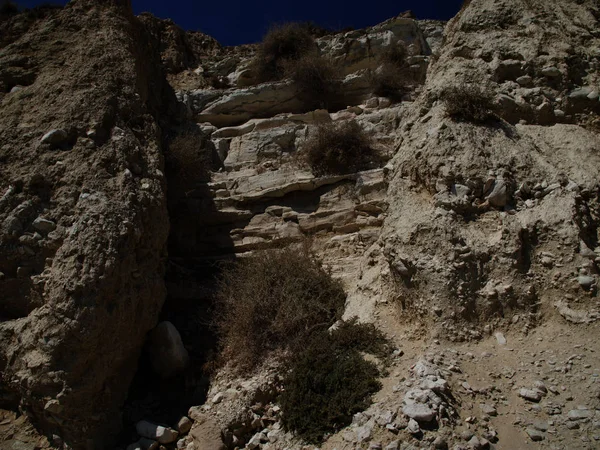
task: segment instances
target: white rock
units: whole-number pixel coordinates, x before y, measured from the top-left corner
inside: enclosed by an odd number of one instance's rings
[[[500,345],[506,345],[507,343],[506,339],[503,334],[504,333],[498,332],[496,332],[495,335],[497,342]]]
[[[136,430],[139,435],[143,437],[157,441],[162,444],[168,444],[176,441],[178,437],[178,433],[174,430],[163,426],[157,425],[147,421],[141,421],[136,424]]]
[[[419,425],[417,421],[411,418],[408,423],[407,430],[412,434],[417,434],[421,432]]]
[[[402,410],[405,415],[419,422],[430,422],[435,418],[436,414],[428,405],[420,403],[414,403],[416,404],[404,405]]]
[[[543,393],[537,389],[533,389],[521,388],[519,392],[519,396],[527,400],[534,402],[538,402],[542,399]]]

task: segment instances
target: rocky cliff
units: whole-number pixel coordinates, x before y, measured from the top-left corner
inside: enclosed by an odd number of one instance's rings
[[[330,437],[321,448],[531,448],[535,441],[561,448],[594,448],[599,417],[596,384],[600,362],[595,352],[600,209],[599,87],[600,7],[595,1],[471,0],[448,24],[401,15],[371,28],[317,36],[318,53],[340,68],[340,106],[329,110],[309,108],[292,80],[255,84],[254,45],[226,49],[202,33],[185,33],[171,22],[144,15],[134,18],[127,3],[75,0],[65,8],[4,19],[0,69],[1,247],[0,276],[1,406],[22,411],[55,445],[108,446],[121,424],[120,416],[147,332],[161,319],[174,322],[195,366],[204,361],[208,340],[206,326],[215,262],[306,240],[348,292],[345,316],[371,322],[386,333],[394,345],[393,360],[374,404],[346,429]],[[167,429],[169,445],[181,448],[302,448],[303,444],[281,428],[277,368],[269,362],[244,379],[223,368],[212,375],[208,392],[193,367],[178,378],[132,389],[125,408],[129,420],[149,419],[179,428],[182,437]],[[319,125],[355,121],[368,133],[382,158],[378,167],[345,175],[315,176],[300,156]],[[210,154],[214,165],[183,190],[162,163],[171,137],[185,129],[197,136],[197,151]],[[411,81],[400,100],[376,96],[371,82],[385,52],[401,43],[407,50],[405,69]],[[486,121],[451,116],[448,92],[453,87],[476,87],[492,99]],[[163,399],[179,396],[195,426],[182,428],[150,385],[160,383]],[[158,439],[143,422],[136,433]],[[141,439],[134,448],[154,448],[155,444]],[[135,380],[146,377],[143,358]],[[129,429],[123,439],[132,442],[139,436]]]
[[[2,196],[0,202],[0,290],[3,296],[0,305],[0,368],[2,375],[0,398],[2,405],[20,409],[48,436],[56,435],[74,448],[101,446],[111,441],[121,426],[118,410],[124,400],[146,332],[155,325],[165,296],[164,274],[168,228],[162,148],[162,131],[169,111],[176,110],[175,98],[160,68],[160,56],[155,38],[134,18],[127,2],[98,2],[78,0],[61,9],[48,10],[32,22],[27,12],[4,20],[2,28],[17,30],[0,51],[0,147]]]

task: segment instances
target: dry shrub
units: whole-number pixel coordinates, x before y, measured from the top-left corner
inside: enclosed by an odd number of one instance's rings
[[[18,7],[15,3],[11,1],[5,0],[0,3],[0,17],[6,17],[18,14],[20,12]]]
[[[400,102],[406,93],[410,92],[410,84],[411,80],[409,72],[405,69],[401,69],[395,66],[396,65],[385,64],[371,75],[371,86],[374,94],[380,97],[385,97],[389,99],[393,102]]]
[[[371,74],[370,80],[373,93],[378,96],[388,98],[394,102],[400,102],[405,94],[410,91],[409,87],[411,83],[412,77],[406,59],[408,53],[404,43],[399,42],[383,49],[378,58],[379,68]]]
[[[287,77],[291,78],[295,84],[299,97],[303,102],[306,108],[312,109],[319,108],[323,108],[327,109],[335,103],[340,91],[340,87],[338,71],[330,60],[319,56],[315,54],[308,54],[297,60],[288,60],[285,64],[285,72]]]
[[[339,282],[333,279],[305,248],[288,248],[281,250],[269,250],[261,252],[251,258],[237,262],[225,268],[219,282],[216,296],[217,316],[217,327],[222,347],[222,357],[227,361],[233,361],[243,370],[252,368],[269,352],[289,349],[298,342],[303,342],[312,331],[321,327],[326,329],[340,317],[343,311],[346,296]]]
[[[284,426],[309,442],[318,444],[326,434],[335,432],[351,423],[353,415],[367,408],[371,402],[371,396],[382,387],[377,378],[380,374],[376,365],[362,356],[360,352],[385,355],[388,349],[385,337],[372,325],[358,324],[355,320],[344,323],[332,333],[321,330],[304,342],[302,348],[290,355],[286,364],[287,374],[284,379],[284,390],[280,398]]]
[[[374,149],[370,138],[356,121],[351,120],[342,122],[320,125],[306,143],[305,158],[315,176],[342,174],[351,173],[366,169],[380,162],[380,157]]]
[[[310,32],[307,28],[295,23],[289,23],[271,28],[268,33],[264,37],[254,61],[254,66],[257,77],[257,81],[262,82],[282,79],[285,74],[285,68],[286,62],[300,59],[303,56],[316,50],[315,42]]]
[[[406,66],[406,59],[408,55],[408,52],[404,43],[399,41],[398,43],[385,47],[381,52],[378,59],[381,64],[390,64],[398,67],[402,67]]]
[[[180,190],[184,192],[194,189],[197,183],[202,182],[206,182],[210,180],[211,158],[204,144],[204,140],[199,132],[193,131],[177,135],[170,143],[166,157],[167,172],[170,184],[179,192]]]
[[[442,91],[441,96],[445,106],[447,114],[454,119],[459,120],[477,123],[482,123],[487,121],[493,117],[493,97],[489,90],[473,84],[463,84],[447,87]]]

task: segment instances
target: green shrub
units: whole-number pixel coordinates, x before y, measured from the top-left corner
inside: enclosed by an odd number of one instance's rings
[[[332,62],[328,59],[319,56],[315,54],[308,54],[297,60],[288,60],[285,64],[285,69],[286,77],[291,78],[295,85],[300,99],[302,100],[306,108],[312,109],[319,108],[323,108],[328,109],[336,100],[339,94],[339,79],[338,72]]]
[[[249,369],[258,363],[263,356],[272,351],[290,349],[296,342],[302,342],[311,332],[320,327],[326,329],[340,317],[343,311],[346,296],[342,287],[304,248],[289,248],[281,250],[268,250],[224,268],[216,293],[217,325],[224,360],[233,361],[242,369]]]
[[[305,149],[305,157],[313,172],[317,176],[332,174],[345,174],[364,170],[380,162],[379,156],[372,146],[371,140],[358,123],[352,120],[336,123],[331,123],[319,126],[314,134],[308,139]]]
[[[273,27],[264,37],[254,61],[254,65],[257,77],[257,81],[262,82],[282,79],[285,74],[285,64],[290,61],[297,60],[317,49],[313,38],[310,32],[307,28],[295,23],[289,23],[282,25]]]
[[[489,90],[472,84],[463,84],[448,87],[443,90],[441,94],[442,101],[443,101],[448,115],[456,120],[460,120],[477,123],[482,123],[487,121],[493,117],[493,97]]]
[[[365,360],[358,350],[374,349],[379,352],[383,347],[386,338],[372,326],[363,326],[353,321],[344,324],[332,333],[321,331],[313,334],[310,339],[304,342],[302,349],[292,354],[288,359],[286,367],[288,372],[283,381],[284,389],[280,399],[284,427],[309,442],[319,443],[327,433],[333,433],[350,424],[354,414],[367,408],[371,402],[371,396],[381,388],[378,378],[379,370],[373,362]]]

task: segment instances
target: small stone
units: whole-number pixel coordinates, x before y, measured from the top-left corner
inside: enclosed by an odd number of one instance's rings
[[[576,409],[568,412],[568,419],[572,421],[576,421],[580,420],[589,419],[593,417],[594,416],[594,412],[590,410],[586,409]]]
[[[560,77],[562,74],[558,68],[553,66],[551,66],[543,69],[542,68],[542,73],[544,76],[551,77]]]
[[[212,401],[213,404],[217,404],[221,403],[224,398],[224,394],[221,392],[219,392],[213,396]]]
[[[59,414],[63,411],[63,407],[58,400],[54,399],[50,400],[45,404],[44,409],[46,411],[53,414]]]
[[[261,437],[262,433],[257,433],[248,441],[247,446],[250,449],[254,449],[259,447],[261,443]]]
[[[526,432],[532,441],[537,442],[541,441],[545,439],[545,434],[542,432],[532,427],[526,428]]]
[[[395,416],[394,412],[390,411],[384,411],[376,420],[377,424],[381,426],[384,426],[391,423],[394,420]]]
[[[37,217],[32,224],[33,228],[37,231],[44,234],[48,234],[56,229],[56,224],[53,222],[49,220],[43,218]]]
[[[503,346],[507,344],[506,338],[504,337],[503,333],[499,332],[496,332],[495,335],[496,339],[498,344]]]
[[[188,433],[192,426],[192,422],[188,417],[184,416],[179,419],[176,426],[176,430],[181,434],[185,434]]]
[[[400,446],[400,441],[398,440],[397,440],[390,442],[385,448],[385,450],[399,450]]]
[[[478,438],[477,436],[473,436],[468,442],[468,446],[472,449],[475,450],[481,450],[485,449],[489,447],[489,442],[483,439]]]
[[[41,143],[53,145],[58,146],[66,142],[68,135],[66,131],[61,129],[53,129],[46,133],[41,139]]]
[[[436,450],[445,450],[449,447],[444,437],[440,436],[437,436],[433,442],[432,444]]]
[[[501,180],[496,180],[493,185],[491,193],[487,197],[488,202],[489,200],[490,205],[497,207],[504,207],[508,202],[508,187],[505,181]]]
[[[585,275],[580,275],[577,279],[577,280],[579,284],[582,288],[587,290],[591,289],[594,284],[595,284],[595,280],[594,277],[589,276]]]
[[[365,442],[370,440],[372,435],[372,425],[371,427],[368,423],[364,425],[357,428],[356,429],[356,433],[357,441],[360,442]]]
[[[524,87],[527,87],[532,85],[533,81],[532,77],[528,75],[524,75],[517,78],[516,81],[518,84]]]
[[[578,429],[580,428],[580,426],[578,422],[575,422],[571,421],[566,423],[567,428],[571,430]]]
[[[539,380],[538,380],[533,383],[534,390],[535,389],[539,391],[544,394],[548,392],[547,388],[543,382]]]
[[[404,414],[410,418],[415,420],[419,422],[429,422],[433,420],[436,415],[434,411],[428,406],[424,404],[419,403],[412,404],[403,406],[402,410]]]
[[[369,446],[369,450],[382,450],[382,444],[379,442],[371,442]]]
[[[411,418],[408,423],[407,430],[412,434],[419,434],[421,430],[417,421]]]
[[[541,400],[542,396],[542,392],[536,389],[531,389],[521,388],[518,395],[526,400],[534,402],[538,402]]]
[[[480,407],[483,413],[493,417],[496,416],[497,416],[497,412],[496,408],[491,405],[485,404],[481,404]]]
[[[168,444],[176,441],[178,437],[178,432],[172,429],[158,425],[152,423],[147,421],[141,421],[136,424],[136,430],[139,435],[146,438],[155,440],[162,444]]]

